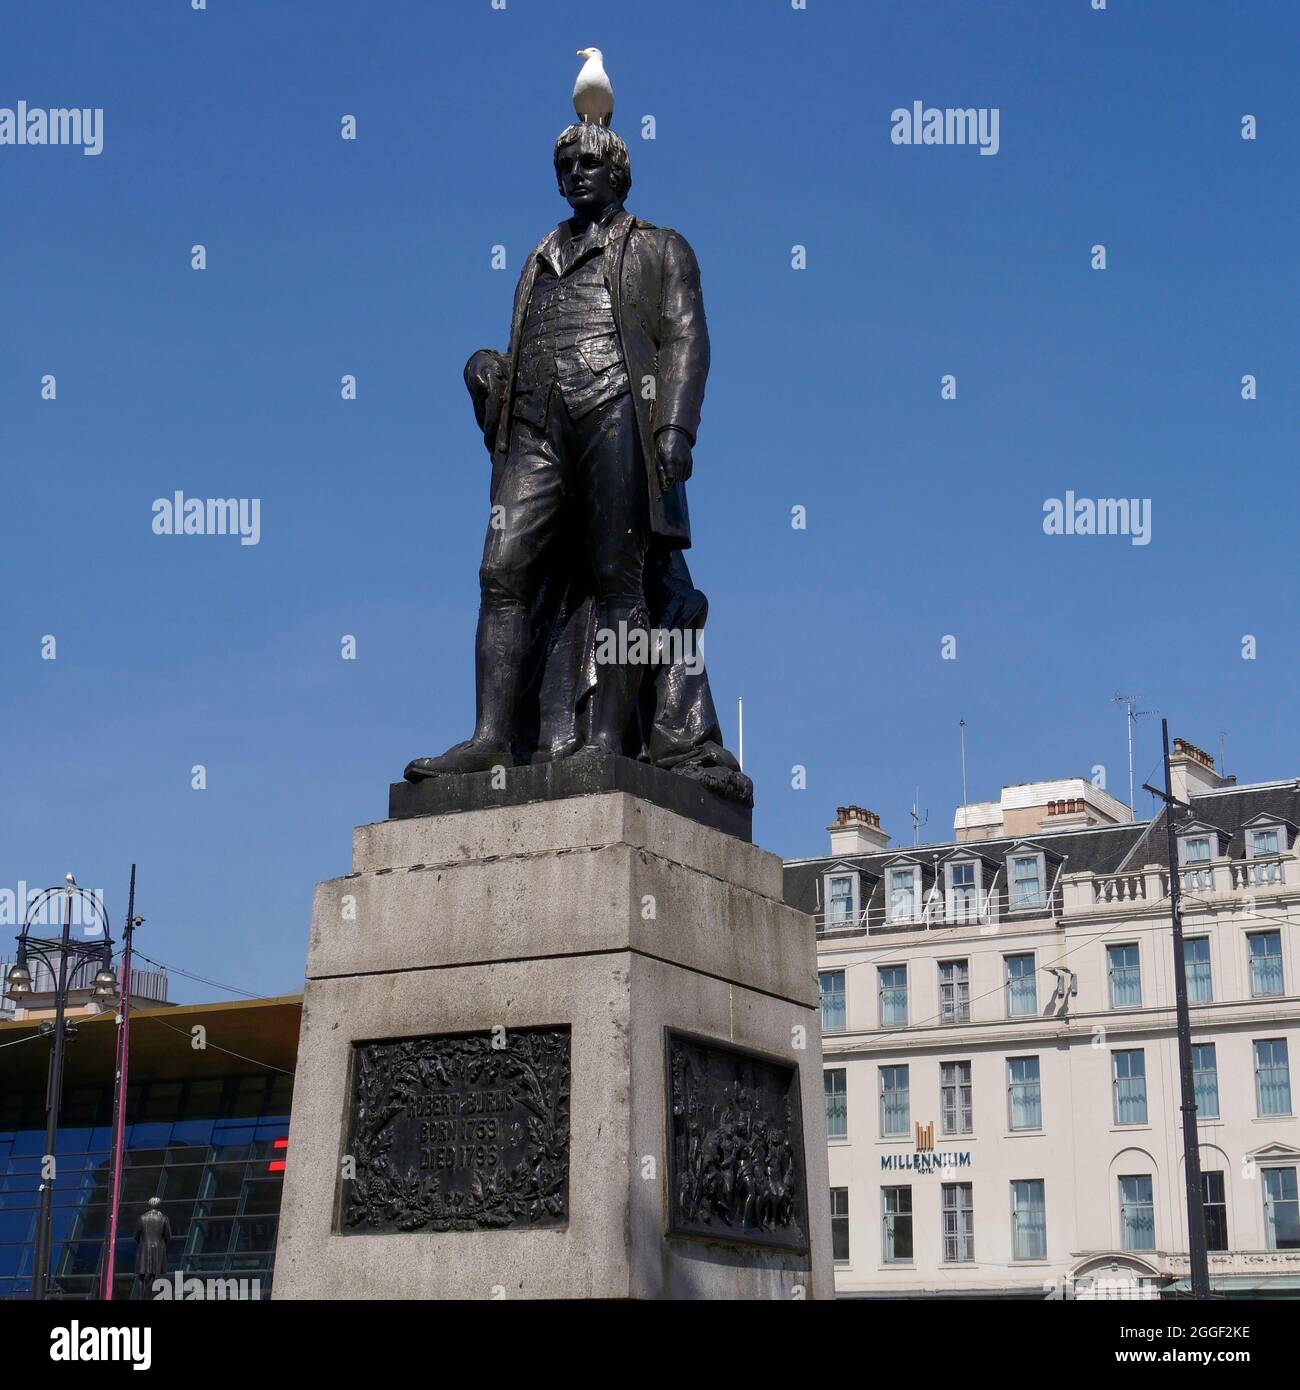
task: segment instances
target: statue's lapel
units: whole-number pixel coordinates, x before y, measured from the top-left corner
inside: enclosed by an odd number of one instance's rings
[[[619,304],[620,276],[622,259],[627,239],[635,220],[631,214],[624,210],[613,219],[608,227],[604,256],[604,276],[613,299],[616,316]]]
[[[560,249],[566,225],[562,225],[548,234],[537,248],[532,258],[534,279],[536,271],[536,261],[540,259],[547,262],[557,277],[561,274]]]

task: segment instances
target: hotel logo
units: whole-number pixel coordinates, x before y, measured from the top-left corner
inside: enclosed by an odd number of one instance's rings
[[[914,1152],[901,1154],[894,1153],[881,1155],[880,1163],[881,1171],[893,1171],[906,1170],[922,1173],[947,1172],[972,1166],[972,1159],[970,1151],[935,1151],[934,1136],[934,1121],[923,1124],[914,1121]]]

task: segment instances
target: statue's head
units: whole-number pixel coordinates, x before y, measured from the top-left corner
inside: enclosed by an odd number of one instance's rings
[[[161,1200],[158,1196],[153,1196],[148,1199],[148,1205],[151,1210],[157,1210],[161,1205]]]
[[[553,152],[559,190],[576,213],[596,217],[608,207],[622,204],[631,186],[630,157],[625,143],[611,128],[593,123],[569,125],[558,138]]]

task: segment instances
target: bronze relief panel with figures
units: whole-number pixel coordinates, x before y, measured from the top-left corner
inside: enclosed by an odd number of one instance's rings
[[[808,1249],[805,1163],[799,1082],[797,1066],[668,1030],[666,1037],[669,1143],[669,1233],[803,1251]]]

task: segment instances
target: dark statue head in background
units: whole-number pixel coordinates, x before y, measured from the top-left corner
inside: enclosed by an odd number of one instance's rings
[[[600,220],[607,210],[621,207],[631,187],[630,155],[624,142],[611,128],[592,124],[574,124],[565,129],[557,139],[554,151],[554,161],[559,190],[579,220]]]

